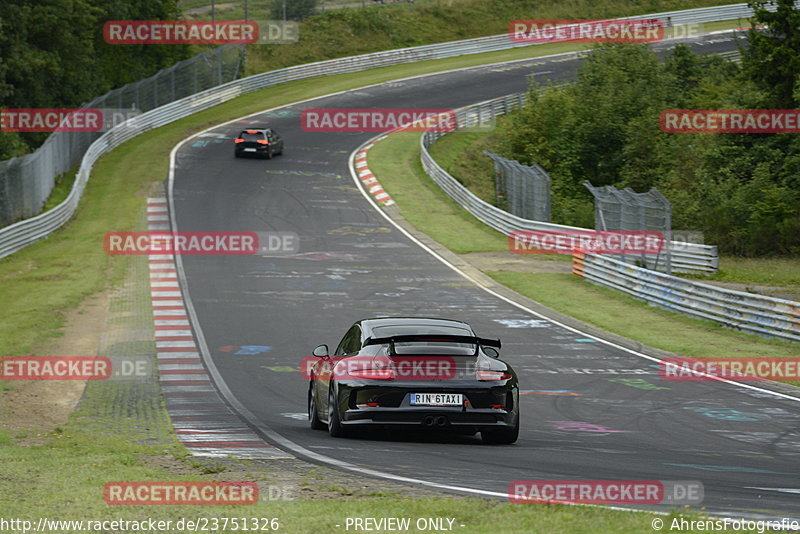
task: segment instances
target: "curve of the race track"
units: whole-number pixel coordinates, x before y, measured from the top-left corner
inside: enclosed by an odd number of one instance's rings
[[[504,496],[511,481],[540,479],[653,480],[700,480],[703,484],[707,511],[751,517],[799,517],[800,402],[770,393],[719,382],[661,382],[654,362],[534,316],[487,292],[449,268],[385,220],[355,186],[347,163],[351,152],[374,134],[311,133],[301,130],[299,114],[306,107],[355,108],[454,108],[525,89],[529,74],[558,83],[574,78],[580,59],[572,54],[466,69],[385,83],[292,105],[225,124],[183,143],[174,153],[172,200],[174,228],[183,231],[290,231],[300,235],[300,254],[289,256],[183,256],[184,290],[190,298],[195,321],[213,364],[235,399],[258,424],[318,455],[364,468],[449,486],[472,488]],[[475,438],[380,433],[339,440],[309,428],[305,417],[307,384],[294,369],[316,344],[336,345],[345,329],[357,319],[383,315],[441,316],[470,322],[480,335],[503,339],[503,356],[520,374],[522,426],[519,442],[510,446],[486,446]],[[231,140],[242,127],[267,123],[281,133],[286,143],[285,154],[270,160],[233,159]],[[690,44],[704,54],[734,49],[728,34],[700,39]],[[262,354],[238,355],[223,349],[232,346],[264,346]],[[563,422],[588,424],[577,429]]]

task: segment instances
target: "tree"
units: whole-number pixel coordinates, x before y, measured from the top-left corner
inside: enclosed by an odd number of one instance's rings
[[[764,7],[767,2],[757,2],[754,6],[754,23],[748,34],[749,47],[742,51],[743,66],[747,74],[764,92],[766,96],[763,106],[784,109],[794,109],[800,102],[800,10],[794,6],[793,0],[777,0],[777,8],[775,12],[770,12]],[[756,27],[761,24],[767,27]]]

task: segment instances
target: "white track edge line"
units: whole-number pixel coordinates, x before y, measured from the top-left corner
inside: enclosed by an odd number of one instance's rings
[[[235,397],[213,362],[189,292],[181,255],[175,255],[176,270],[183,289],[185,306],[194,329],[203,361],[206,365],[215,385],[226,401],[255,428],[275,442],[300,455],[342,469],[381,478],[464,493],[494,497],[507,498],[509,494],[458,486],[454,486],[401,476],[358,466],[311,451],[288,439],[262,424],[258,418]],[[365,88],[378,86],[393,81],[399,81],[431,76],[457,71],[504,64],[569,55],[579,55],[582,51],[534,57],[472,66],[390,80],[297,101],[248,114],[213,126],[192,135],[176,144],[170,152],[167,194],[170,224],[173,231],[177,231],[176,214],[174,203],[175,156],[185,143],[203,134],[244,119],[272,111]],[[353,172],[352,162],[356,153],[369,143],[374,143],[387,135],[383,133],[354,149],[348,160],[348,167],[359,191],[381,215],[410,239],[443,263],[486,291],[513,305],[556,324],[561,324],[500,295],[475,281],[397,225],[364,191],[359,184],[358,178]],[[574,504],[578,506],[596,507],[628,512],[643,512],[661,515],[669,515],[665,512],[588,504]],[[661,361],[588,334],[592,338],[654,361]],[[564,328],[584,334],[578,330],[563,324]],[[777,394],[793,400],[800,400],[793,397]],[[774,394],[775,392],[752,388]]]

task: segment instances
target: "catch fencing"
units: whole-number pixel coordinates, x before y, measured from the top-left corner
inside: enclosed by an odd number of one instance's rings
[[[525,165],[513,160],[506,159],[487,150],[482,152],[493,160],[495,168],[495,203],[499,206],[505,207],[506,211],[523,218],[546,222],[550,222],[551,215],[550,198],[551,178],[539,164]]]
[[[672,228],[670,203],[656,188],[644,193],[636,193],[630,188],[620,190],[613,186],[594,187],[586,180],[583,185],[593,194],[595,202],[595,230],[658,231],[669,241]],[[668,246],[661,254],[642,254],[638,256],[620,255],[619,259],[627,263],[639,262],[645,268],[671,273],[670,250]]]
[[[92,144],[102,136],[102,132],[55,132],[33,153],[0,162],[0,226],[5,226],[39,214],[52,190],[57,178],[76,166]],[[107,117],[111,111],[128,118],[237,78],[241,67],[241,47],[237,45],[225,45],[177,63],[171,67],[160,71],[153,76],[111,91],[80,107],[85,108],[97,108],[105,111]]]
[[[516,231],[540,231],[560,233],[569,232],[587,232],[585,228],[561,225],[524,218],[501,209],[479,198],[443,169],[429,153],[429,149],[439,138],[451,132],[445,128],[432,128],[421,135],[421,153],[420,158],[423,169],[440,188],[463,208],[489,226],[506,235]],[[717,246],[670,241],[669,252],[671,270],[679,272],[691,272],[712,273],[718,270],[719,262]],[[476,119],[486,123],[494,122],[498,117],[524,105],[527,100],[527,94],[520,93],[485,101],[455,111],[456,125],[455,131],[474,127]]]
[[[50,234],[68,220],[76,209],[94,163],[100,156],[123,142],[152,128],[161,126],[252,91],[292,81],[329,75],[356,72],[380,67],[537,45],[542,43],[513,42],[507,34],[497,35],[373,53],[295,66],[262,73],[229,82],[162,105],[167,99],[161,96],[170,94],[169,84],[160,82],[151,91],[142,86],[145,81],[117,90],[121,92],[134,90],[143,113],[99,136],[91,134],[83,139],[77,133],[74,141],[59,140],[62,134],[51,135],[47,142],[33,154],[0,164],[0,183],[6,184],[0,192],[0,211],[6,211],[7,215],[0,214],[0,223],[17,220],[21,217],[30,217],[0,229],[0,259]],[[746,3],[728,5],[627,17],[623,19],[659,19],[672,26],[752,17],[753,10]],[[66,200],[50,211],[33,216],[51,190],[56,177],[72,168],[79,159],[81,163],[75,182]],[[13,180],[3,177],[7,173],[20,177]],[[85,106],[97,106],[96,100]],[[226,78],[218,76],[217,83]]]

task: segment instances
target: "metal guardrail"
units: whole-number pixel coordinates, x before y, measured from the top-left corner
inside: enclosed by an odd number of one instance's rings
[[[108,127],[120,119],[140,114],[176,100],[239,78],[242,53],[242,45],[225,45],[201,53],[161,70],[152,76],[110,91],[83,105],[84,109],[99,108],[104,114],[104,127]],[[0,227],[13,224],[18,221],[39,215],[53,189],[57,176],[66,173],[79,164],[93,142],[101,136],[101,132],[64,132],[53,132],[36,151],[22,156],[0,161]]]
[[[698,318],[710,320],[728,327],[768,337],[775,337],[800,343],[800,302],[792,301],[722,288],[708,284],[690,281],[641,268],[600,255],[577,252],[573,256],[572,272],[595,284],[627,293],[636,298],[665,309]]]
[[[509,235],[514,231],[532,230],[553,232],[578,231],[588,231],[583,228],[525,219],[502,210],[476,196],[442,168],[431,156],[428,149],[441,137],[450,133],[443,128],[434,128],[422,134],[420,141],[421,154],[420,158],[423,169],[440,188],[463,208],[479,220],[505,235]],[[671,263],[674,272],[717,272],[719,264],[718,251],[716,246],[671,241],[670,245]],[[458,128],[469,128],[481,123],[493,121],[496,117],[524,105],[527,98],[523,92],[482,102],[459,109],[455,112]]]
[[[379,67],[531,46],[544,43],[515,43],[505,34],[367,54],[301,65],[258,74],[218,86],[146,112],[108,131],[91,144],[83,156],[78,174],[69,196],[53,210],[0,229],[0,259],[50,234],[66,222],[74,214],[94,163],[100,156],[127,140],[147,131],[203,110],[245,93],[295,80],[360,71]],[[743,3],[738,4],[626,17],[626,19],[663,19],[666,24],[677,25],[743,18],[752,16],[752,9]]]

